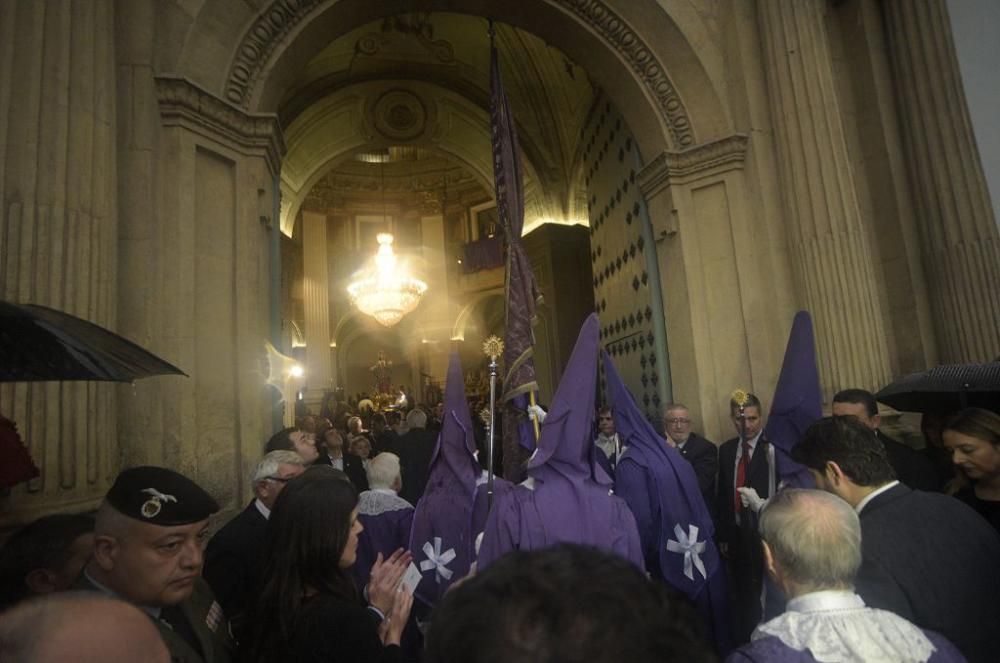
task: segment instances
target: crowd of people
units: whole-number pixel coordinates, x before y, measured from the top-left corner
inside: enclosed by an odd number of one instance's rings
[[[1000,415],[973,407],[942,420],[928,451],[914,449],[884,435],[873,395],[857,388],[835,394],[831,415],[814,423],[792,450],[792,461],[806,469],[814,487],[797,487],[781,482],[775,446],[767,439],[764,403],[751,393],[729,404],[736,435],[719,446],[693,432],[693,415],[679,402],[665,406],[657,455],[624,428],[620,406],[594,408],[596,366],[573,359],[547,413],[523,484],[494,479],[484,507],[486,483],[476,459],[483,435],[474,406],[452,402],[381,412],[337,408],[323,415],[306,414],[268,440],[250,477],[254,497],[227,523],[211,523],[220,504],[192,479],[164,467],[137,467],[121,471],[95,515],[49,515],[16,531],[0,550],[0,661],[27,661],[456,661],[995,661],[1000,654]],[[725,622],[708,621],[699,598],[672,583],[667,561],[668,520],[660,457],[684,459],[697,512],[708,514],[725,579]],[[430,499],[445,477],[462,474],[468,486],[445,499],[461,501],[471,539],[465,577],[451,576],[448,541],[431,550],[411,533],[446,509]],[[696,566],[709,558],[696,533],[682,553]],[[950,454],[952,469],[944,476],[936,465],[942,448]],[[439,592],[414,591],[420,581],[440,585]],[[428,581],[407,576],[429,570]],[[596,356],[596,344],[577,351]],[[452,432],[460,441],[445,449]]]

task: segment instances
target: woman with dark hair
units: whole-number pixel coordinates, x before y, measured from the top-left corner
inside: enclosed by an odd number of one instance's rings
[[[967,408],[959,413],[944,426],[942,435],[945,448],[949,449],[954,464],[971,483],[959,489],[954,496],[973,508],[987,519],[1000,532],[1000,415],[982,408]]]
[[[412,597],[407,591],[396,591],[404,565],[375,580],[378,571],[374,569],[368,591],[371,606],[366,608],[348,571],[356,558],[358,535],[363,529],[357,514],[357,492],[341,473],[327,467],[314,467],[289,482],[279,496],[269,519],[265,543],[263,585],[249,630],[251,634],[243,660],[259,663],[277,661],[331,663],[340,661],[355,663],[400,661],[399,641],[412,605]]]

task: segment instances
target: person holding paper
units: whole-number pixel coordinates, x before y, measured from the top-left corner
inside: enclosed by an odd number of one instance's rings
[[[362,600],[348,571],[357,557],[358,536],[364,528],[358,518],[357,492],[340,471],[317,466],[289,482],[277,500],[270,519],[265,543],[264,582],[256,603],[243,660],[254,662],[285,661],[315,661],[363,663],[390,663],[401,660],[400,639],[412,605],[412,594],[398,589],[409,560],[408,556],[377,563],[367,588],[368,610]]]

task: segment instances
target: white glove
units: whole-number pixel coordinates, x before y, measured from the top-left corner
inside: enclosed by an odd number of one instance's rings
[[[744,507],[750,509],[755,512],[759,512],[767,503],[768,500],[761,498],[755,489],[751,487],[739,487],[737,490],[740,496],[741,502]]]
[[[529,405],[527,409],[528,415],[533,420],[537,419],[539,424],[543,423],[548,413],[541,407],[537,405]]]

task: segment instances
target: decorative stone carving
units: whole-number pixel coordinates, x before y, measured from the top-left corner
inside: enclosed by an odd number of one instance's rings
[[[221,99],[183,78],[171,76],[157,76],[155,80],[164,127],[183,123],[196,130],[201,129],[204,134],[215,139],[223,137],[231,141],[234,146],[264,151],[269,168],[272,173],[279,172],[281,159],[287,149],[277,115],[249,113]]]
[[[599,0],[549,0],[574,14],[590,26],[611,46],[621,54],[641,79],[644,85],[658,101],[660,113],[677,145],[681,147],[687,147],[695,144],[695,137],[685,108],[664,68],[648,46],[630,26],[604,3]]]
[[[356,52],[369,56],[379,53],[391,41],[386,35],[391,32],[397,32],[413,38],[437,61],[444,64],[454,63],[454,49],[451,43],[442,39],[434,39],[434,29],[428,18],[428,14],[424,13],[416,15],[401,15],[388,17],[383,22],[380,32],[372,32],[361,37],[355,45]]]
[[[695,138],[686,109],[664,68],[651,49],[633,29],[607,5],[599,0],[545,0],[569,12],[591,28],[626,60],[658,103],[658,109],[677,145],[684,148],[694,145]],[[225,95],[229,101],[245,108],[249,102],[254,87],[277,45],[302,21],[323,4],[320,0],[273,0],[248,30],[238,46],[225,86]],[[358,41],[357,48],[364,53],[375,53],[381,46],[381,41],[368,35]],[[448,53],[438,53],[439,59]]]
[[[407,90],[395,89],[384,93],[377,98],[372,105],[371,111],[373,124],[378,132],[384,137],[392,141],[407,141],[415,139],[422,135],[426,127],[428,115],[426,108],[417,95]]]
[[[318,6],[325,3],[320,0],[273,0],[267,8],[263,10],[247,31],[238,47],[228,75],[225,91],[226,99],[245,108],[252,88],[274,49],[295,26]]]

